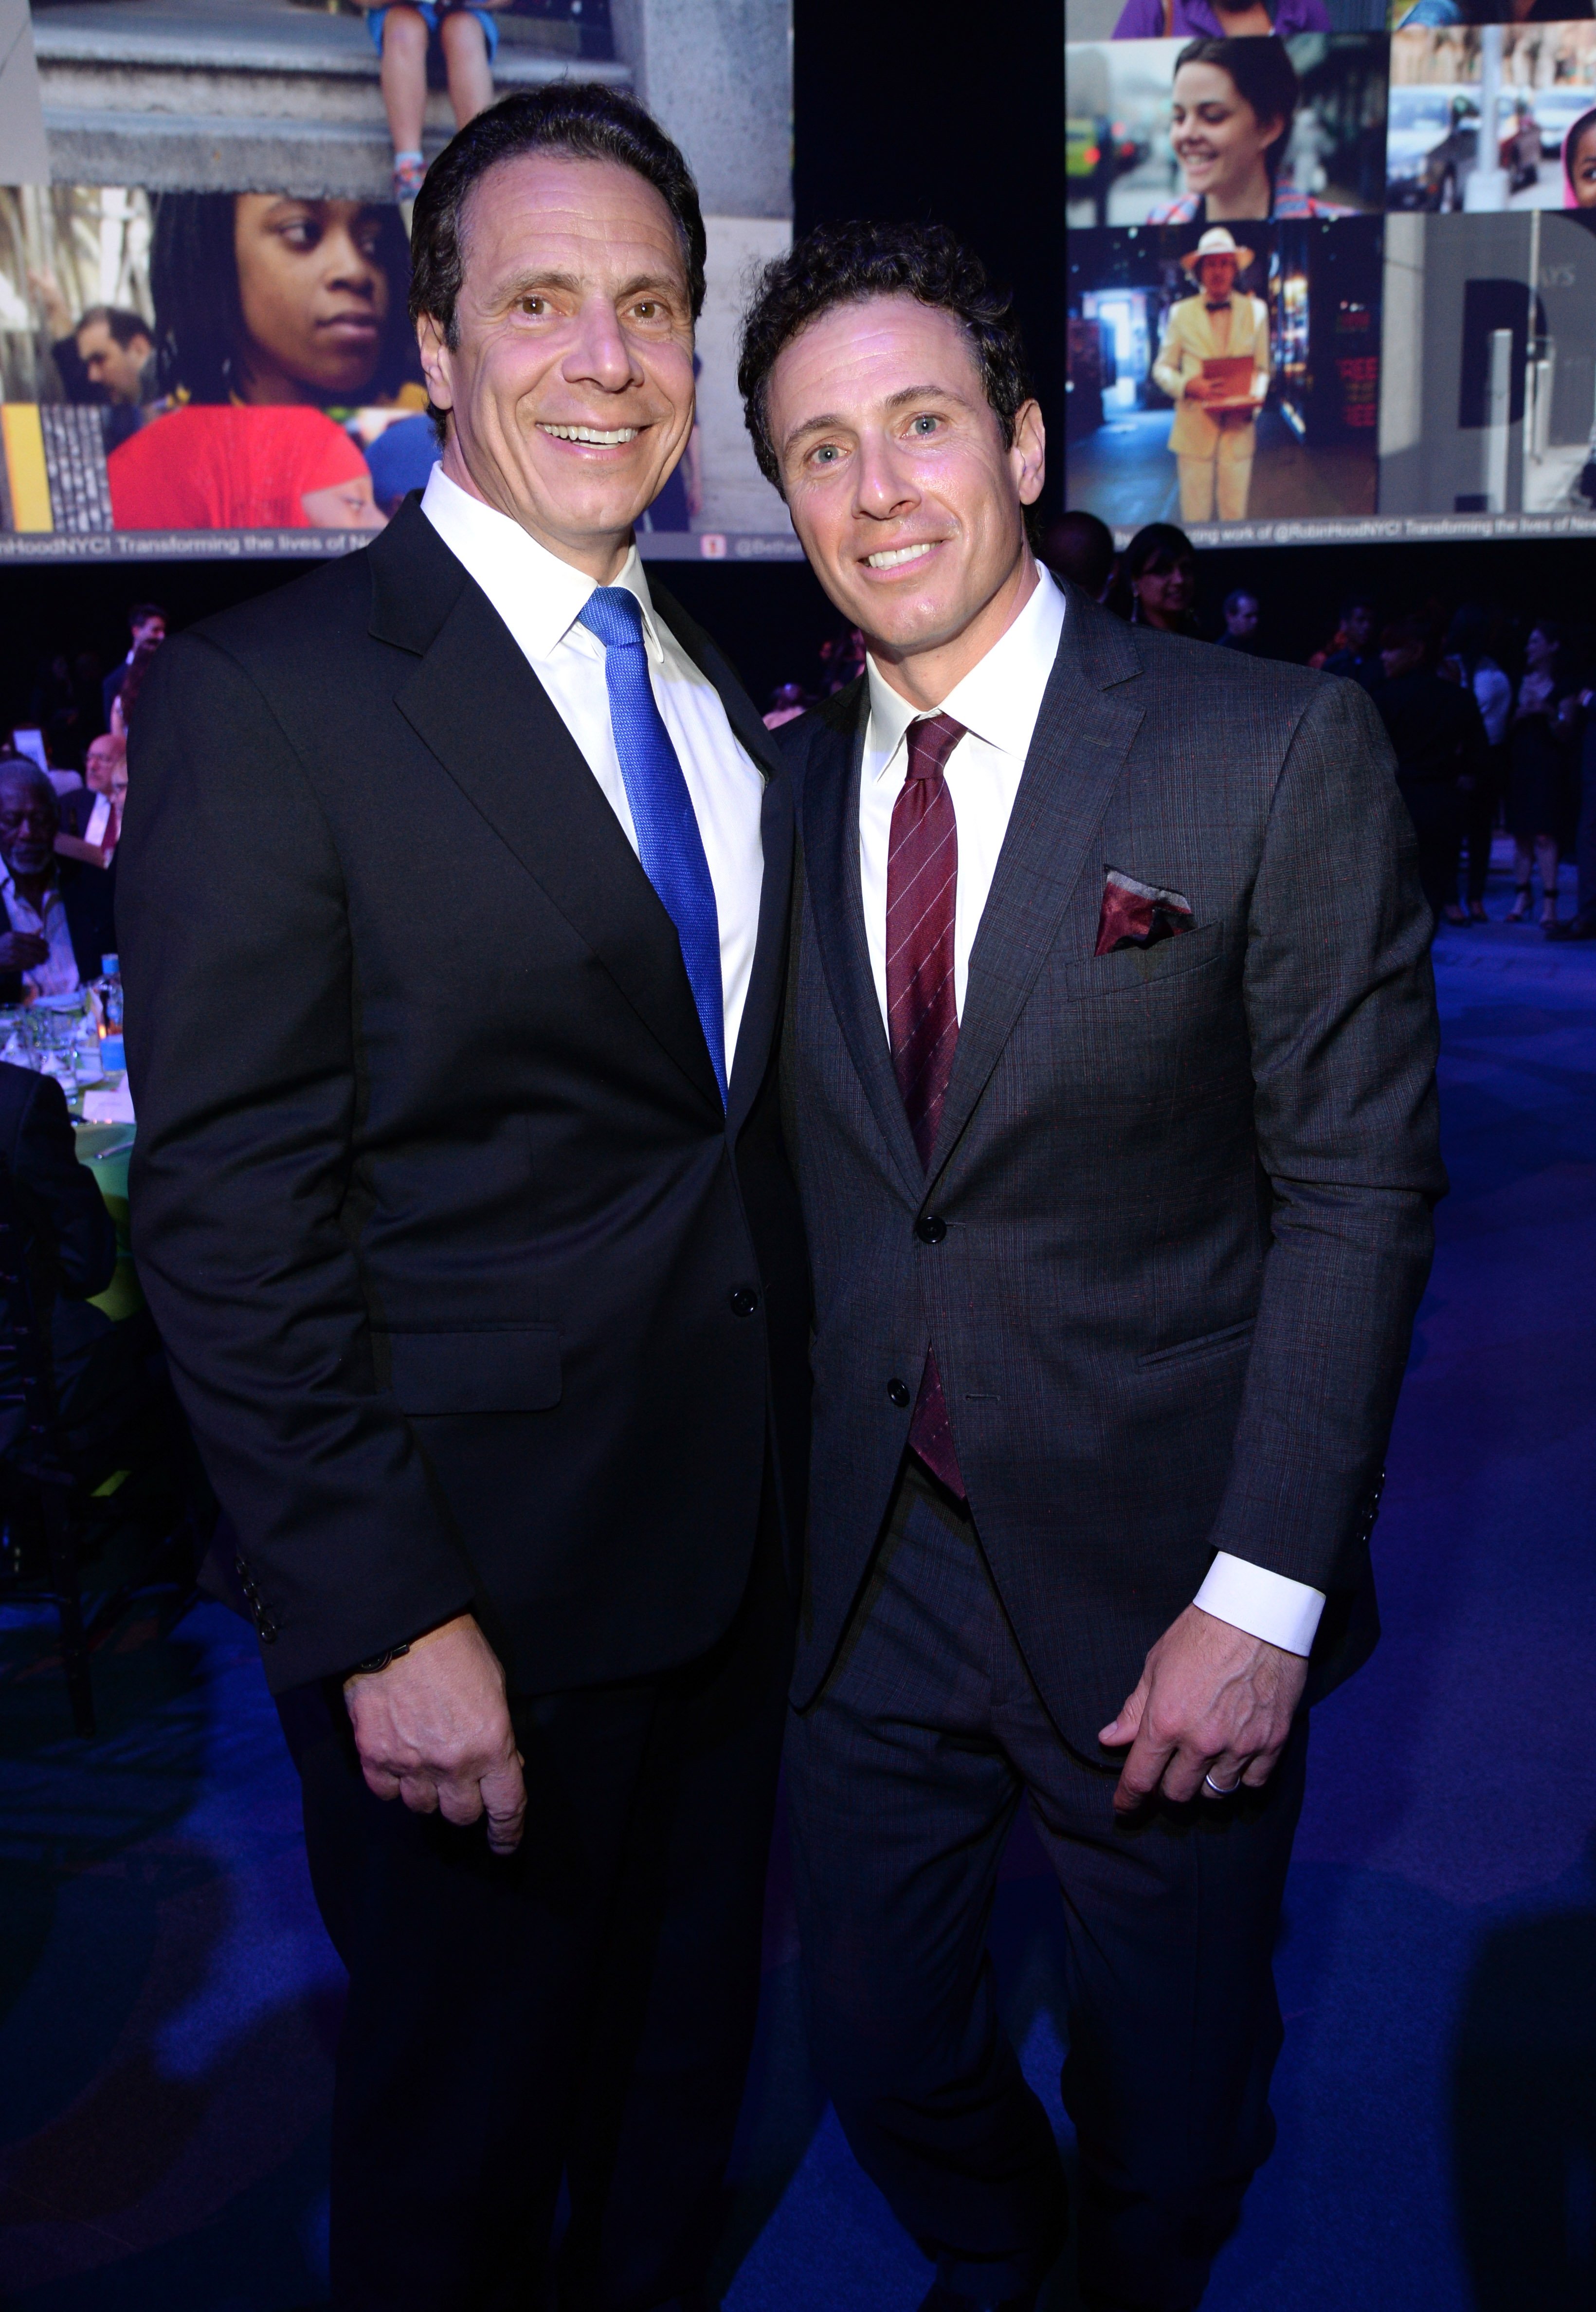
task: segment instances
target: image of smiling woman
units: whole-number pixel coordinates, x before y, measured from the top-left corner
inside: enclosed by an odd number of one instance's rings
[[[1562,158],[1565,209],[1596,210],[1596,107],[1576,118],[1565,139]]]
[[[1298,76],[1280,38],[1198,39],[1188,43],[1176,58],[1172,89],[1171,143],[1186,186],[1182,197],[1150,210],[1147,222],[1155,223],[1199,223],[1297,217],[1339,218],[1351,213],[1302,193],[1283,178],[1282,167],[1300,97]]]
[[[205,402],[347,407],[411,399],[423,408],[414,331],[406,313],[409,276],[408,250],[396,209],[347,199],[304,199],[263,193],[162,195],[156,204],[150,271],[161,386],[173,398]]]

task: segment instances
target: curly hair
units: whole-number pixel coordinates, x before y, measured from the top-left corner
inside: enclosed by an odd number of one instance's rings
[[[426,315],[438,325],[451,350],[458,345],[458,302],[465,275],[461,218],[473,185],[496,164],[537,151],[569,158],[612,162],[632,171],[659,192],[676,223],[685,258],[692,318],[696,323],[704,303],[706,237],[695,181],[682,153],[642,106],[624,93],[597,83],[558,83],[533,91],[513,92],[479,114],[450,141],[428,171],[413,209],[409,311],[414,321]],[[446,431],[447,413],[432,410],[440,440]]]
[[[157,197],[150,262],[158,378],[163,393],[183,393],[201,403],[226,404],[232,397],[248,337],[238,277],[235,234],[237,194],[230,192],[171,192]],[[376,370],[362,394],[371,400],[388,399],[416,374],[416,353],[406,312],[409,264],[397,210],[373,203],[371,212],[379,220],[375,257],[389,281],[389,299]]]
[[[783,486],[765,415],[769,380],[781,353],[814,320],[838,305],[881,296],[905,295],[951,316],[964,329],[980,369],[986,397],[1001,427],[1006,445],[1013,445],[1017,413],[1033,396],[1023,345],[1009,317],[1010,295],[991,284],[980,259],[942,225],[929,223],[894,224],[859,221],[817,226],[762,270],[742,324],[738,378],[746,422],[761,471],[780,491]]]

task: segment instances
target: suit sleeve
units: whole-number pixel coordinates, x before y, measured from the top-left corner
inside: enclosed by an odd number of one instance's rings
[[[1278,782],[1250,912],[1244,994],[1252,1043],[1257,1148],[1269,1189],[1271,1237],[1229,1484],[1211,1539],[1215,1547],[1324,1591],[1355,1587],[1361,1571],[1414,1318],[1434,1253],[1432,1208],[1447,1186],[1439,1152],[1435,1069],[1439,1038],[1428,949],[1430,924],[1418,883],[1412,828],[1396,790],[1391,745],[1371,702],[1356,684],[1325,682],[1298,724]]]
[[[375,1383],[368,1317],[346,1207],[354,1172],[358,1008],[345,893],[334,840],[297,757],[261,693],[234,660],[205,638],[186,636],[161,650],[141,703],[119,866],[118,911],[129,1064],[139,1124],[129,1194],[138,1269],[212,1479],[260,1597],[257,1622],[275,1690],[336,1673],[466,1607],[473,1589],[400,1409]]]
[[[1176,318],[1178,306],[1171,311],[1154,363],[1152,373],[1156,382],[1178,407],[1184,396],[1185,378],[1183,362],[1184,349]]]
[[[92,1175],[77,1160],[71,1122],[61,1087],[53,1079],[34,1078],[10,1154],[10,1168],[22,1197],[41,1222],[40,1234],[50,1253],[58,1285],[66,1298],[80,1300],[105,1291],[115,1271],[118,1248],[115,1227]]]

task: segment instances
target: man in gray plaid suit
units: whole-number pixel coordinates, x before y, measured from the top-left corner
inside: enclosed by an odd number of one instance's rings
[[[1282,2035],[1269,1955],[1304,1778],[1308,1703],[1358,1667],[1376,1639],[1368,1549],[1389,1431],[1441,1193],[1427,916],[1382,726],[1357,687],[1120,623],[1036,567],[1024,515],[1042,485],[1042,428],[1015,334],[978,264],[937,227],[824,227],[768,269],[746,325],[741,380],[755,446],[824,586],[869,646],[864,677],[785,731],[803,863],[787,999],[783,1092],[814,1263],[815,1417],[808,1578],[787,1755],[813,2050],[856,2153],[936,2268],[927,2308],[1032,2306],[1065,2235],[1064,2183],[1053,2136],[998,2020],[984,1934],[1004,1838],[1025,1794],[1064,1894],[1069,2017],[1062,2094],[1080,2138],[1080,2287],[1090,2305],[1189,2312],[1273,2137],[1267,2089]]]

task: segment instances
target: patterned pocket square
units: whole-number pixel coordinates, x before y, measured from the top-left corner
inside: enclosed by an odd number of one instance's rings
[[[1124,947],[1147,948],[1192,928],[1192,912],[1190,901],[1177,891],[1147,884],[1110,867],[1106,871],[1095,955],[1099,959]]]

